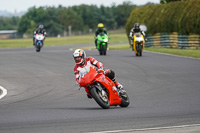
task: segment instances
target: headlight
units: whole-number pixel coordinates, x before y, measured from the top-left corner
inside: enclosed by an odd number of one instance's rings
[[[107,37],[105,40],[104,38],[104,42],[108,42],[108,41]]]

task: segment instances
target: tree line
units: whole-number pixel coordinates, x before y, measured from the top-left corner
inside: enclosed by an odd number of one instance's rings
[[[0,30],[16,30],[18,27],[20,20],[20,18],[18,17],[14,17],[8,18],[10,17],[2,17],[4,16],[0,17]]]
[[[58,34],[63,35],[64,31],[68,32],[68,27],[71,26],[72,31],[75,32],[80,33],[84,33],[95,32],[98,23],[103,23],[107,29],[116,29],[125,26],[127,18],[128,18],[132,10],[137,7],[137,6],[130,2],[131,1],[126,1],[119,5],[115,5],[114,3],[109,7],[101,5],[100,7],[99,7],[95,5],[87,5],[83,4],[78,6],[64,7],[60,5],[61,6],[55,7],[37,7],[39,8],[33,7],[29,8],[28,12],[21,17],[17,17],[9,18],[1,17],[0,20],[1,25],[0,26],[0,30],[4,30],[17,29],[20,36],[24,35],[24,34],[28,35],[32,35],[34,30],[39,26],[37,25],[43,24],[48,34],[48,36],[57,36]],[[1,21],[6,21],[2,25]]]

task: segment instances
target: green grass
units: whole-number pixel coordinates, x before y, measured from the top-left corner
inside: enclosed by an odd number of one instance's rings
[[[62,37],[58,38],[54,37],[47,37],[44,44],[47,46],[62,45],[80,44],[94,44],[94,35],[81,35],[83,36],[78,36]],[[28,47],[32,47],[33,43],[32,37],[28,39],[14,39],[4,40],[0,40],[0,48],[11,48]],[[114,43],[127,42],[128,40],[126,34],[110,34],[110,43]]]
[[[145,50],[157,52],[165,53],[177,55],[191,57],[200,58],[200,50],[198,49],[176,49],[162,48],[145,48]]]

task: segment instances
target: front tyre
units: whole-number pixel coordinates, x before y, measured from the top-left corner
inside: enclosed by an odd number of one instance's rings
[[[41,48],[39,43],[37,43],[36,46],[36,52],[40,52],[40,50]]]
[[[40,52],[40,47],[37,47],[36,50],[36,52]]]
[[[103,55],[106,55],[107,47],[106,45],[102,45],[102,49]]]
[[[100,49],[99,51],[99,54],[102,55],[103,55],[103,53]]]
[[[95,87],[92,87],[90,90],[91,94],[95,100],[99,105],[100,106],[104,109],[106,109],[110,108],[110,104],[107,93],[103,90],[101,91]]]

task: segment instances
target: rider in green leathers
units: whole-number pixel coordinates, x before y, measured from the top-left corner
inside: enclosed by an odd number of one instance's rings
[[[97,27],[98,27],[95,33],[95,45],[97,49],[97,35],[101,33],[101,32],[105,32],[103,33],[107,34],[106,28],[104,28],[104,24],[103,23],[99,23]]]

